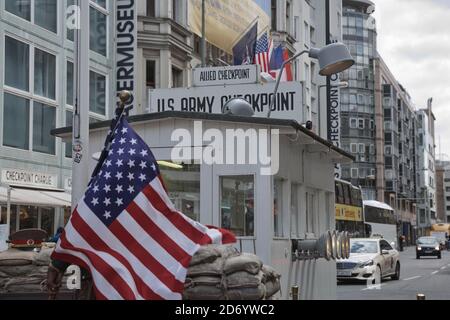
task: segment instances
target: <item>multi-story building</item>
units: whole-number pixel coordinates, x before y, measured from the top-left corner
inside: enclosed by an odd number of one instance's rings
[[[438,222],[448,222],[450,217],[450,161],[437,160],[436,163],[436,213]],[[448,192],[446,191],[448,187]]]
[[[416,202],[418,174],[418,162],[416,145],[417,139],[417,120],[415,112],[415,108],[407,91],[395,78],[380,56],[374,60],[376,78],[375,85],[377,89],[375,94],[377,154],[377,183],[378,199],[387,203],[396,209],[399,225],[399,231],[409,239],[414,240],[416,233]]]
[[[436,148],[435,141],[435,123],[436,119],[432,110],[432,99],[429,99],[427,109],[422,109],[417,111],[418,124],[418,147],[419,163],[420,179],[418,183],[418,198],[420,199],[418,203],[418,226],[421,233],[423,234],[430,228],[432,224],[436,223],[437,218],[436,213],[436,197],[435,152]]]
[[[374,7],[372,1],[363,1],[343,0],[343,41],[349,48],[352,55],[356,60],[356,64],[350,69],[341,74],[341,80],[349,83],[349,87],[341,90],[341,143],[343,148],[355,156],[356,160],[353,164],[342,167],[342,178],[362,187],[364,199],[371,200],[377,199],[375,180],[376,174],[376,153],[374,79],[374,60],[377,56],[376,45],[377,34],[372,14]]]
[[[73,81],[74,65],[74,31],[66,28],[66,7],[72,5],[74,1],[37,0],[33,1],[0,1],[0,63],[2,67],[0,71],[0,159],[1,181],[3,185],[20,186],[26,189],[20,193],[28,196],[12,200],[11,213],[11,232],[26,228],[42,228],[51,235],[64,221],[70,211],[56,206],[48,197],[47,191],[70,189],[72,157],[71,144],[66,145],[49,133],[51,129],[71,124],[74,98],[74,85]],[[107,120],[114,110],[111,110],[113,88],[108,80],[113,77],[112,69],[113,37],[112,1],[90,1],[91,32],[90,37],[90,121]],[[6,203],[1,202],[1,223],[6,223]],[[1,188],[1,193],[5,192],[6,188]]]

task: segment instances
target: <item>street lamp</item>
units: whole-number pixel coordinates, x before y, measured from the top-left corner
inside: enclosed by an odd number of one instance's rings
[[[321,118],[320,114],[321,106],[321,89],[327,87],[327,85],[322,85],[318,87],[318,104],[319,122],[319,136],[321,133]],[[349,83],[347,82],[340,82],[336,85],[335,85],[331,87],[342,88],[347,88],[349,87]]]
[[[276,97],[283,72],[286,65],[296,59],[300,56],[307,53],[310,58],[319,60],[320,69],[319,74],[323,76],[330,76],[341,72],[353,66],[355,62],[348,49],[343,43],[334,43],[326,46],[321,49],[313,48],[309,50],[304,50],[283,62],[281,69],[278,75],[274,92],[269,109],[267,117],[270,118],[273,106],[274,106]]]

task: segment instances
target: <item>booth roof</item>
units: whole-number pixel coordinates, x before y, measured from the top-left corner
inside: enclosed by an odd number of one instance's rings
[[[208,114],[191,112],[167,111],[166,112],[145,114],[130,116],[128,118],[129,123],[133,123],[142,122],[163,120],[172,118],[195,120],[197,120],[240,123],[278,126],[283,127],[290,127],[305,134],[317,142],[323,145],[345,157],[353,161],[355,160],[354,156],[337,147],[332,143],[322,138],[313,132],[307,129],[296,121],[292,120],[252,117],[242,117],[230,115],[218,114]],[[51,134],[58,137],[67,137],[71,135],[72,131],[72,127],[65,127],[63,128],[58,128],[51,131]],[[90,124],[90,131],[95,130],[110,128],[110,121],[104,121]]]
[[[11,195],[10,200],[12,205],[25,205],[43,207],[71,207],[71,195],[66,192],[49,191],[21,188],[11,187]],[[0,203],[7,204],[8,198],[8,193],[6,187],[0,187]]]

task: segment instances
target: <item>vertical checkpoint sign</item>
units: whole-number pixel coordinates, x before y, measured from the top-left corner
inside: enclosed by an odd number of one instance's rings
[[[116,0],[116,11],[117,15],[116,20],[116,83],[117,96],[119,96],[121,91],[126,90],[131,92],[131,97],[126,107],[134,106],[134,96],[136,93],[136,65],[137,43],[137,21],[136,0]]]

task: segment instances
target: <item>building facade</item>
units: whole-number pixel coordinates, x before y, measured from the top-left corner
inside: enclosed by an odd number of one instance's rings
[[[375,100],[374,95],[375,91],[374,74],[374,60],[377,56],[376,45],[377,32],[372,15],[375,5],[370,1],[351,1],[343,0],[343,39],[357,63],[350,69],[341,74],[341,80],[349,83],[347,88],[341,89],[341,140],[343,148],[355,156],[355,162],[342,168],[342,179],[349,181],[354,185],[361,186],[363,193],[363,198],[367,200],[373,200],[377,199],[375,180],[376,170]]]
[[[74,30],[67,28],[66,20],[73,12],[71,6],[74,1],[45,1],[35,0],[33,1],[1,1],[0,6],[0,64],[5,67],[0,69],[0,167],[2,175],[1,185],[19,186],[35,192],[42,190],[70,190],[71,180],[72,153],[70,144],[66,145],[59,139],[50,135],[50,130],[71,124],[74,101],[74,85],[73,81],[74,67]],[[91,121],[107,120],[113,111],[109,106],[113,103],[110,93],[114,92],[109,80],[113,77],[112,70],[113,36],[112,1],[90,1],[91,42],[90,89],[90,113]],[[71,209],[51,206],[37,206],[22,202],[13,202],[11,209],[11,232],[27,228],[42,228],[52,235],[57,227],[63,225]],[[6,223],[6,203],[1,203],[1,223]]]
[[[396,209],[399,226],[398,231],[409,239],[415,239],[417,226],[416,209],[417,184],[420,177],[418,153],[417,147],[418,135],[417,129],[418,125],[415,109],[410,96],[403,86],[397,81],[380,56],[374,60],[376,78],[375,82],[377,90],[375,95],[377,128],[376,132],[377,144],[377,169],[376,182],[379,200],[387,203]]]
[[[417,111],[417,115],[419,124],[418,129],[419,134],[418,147],[420,178],[418,185],[418,196],[419,200],[418,207],[418,224],[421,234],[425,234],[428,229],[437,221],[436,208],[436,176],[435,171],[436,163],[435,159],[436,155],[435,132],[435,123],[436,119],[432,110],[432,99],[429,99],[427,109],[422,109]]]
[[[448,207],[448,215],[450,215],[450,194],[447,196],[446,188],[450,186],[450,161],[437,160],[436,163],[436,209],[437,221],[445,223],[449,221],[447,217],[447,205]],[[449,189],[449,194],[450,192],[450,187]]]

